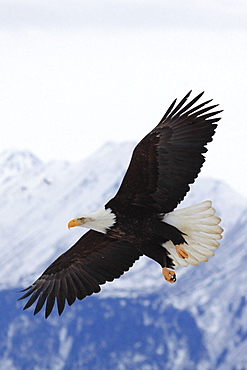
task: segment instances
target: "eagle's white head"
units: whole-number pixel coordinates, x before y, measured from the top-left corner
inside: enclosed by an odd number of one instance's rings
[[[116,216],[112,211],[110,208],[105,209],[104,207],[96,211],[91,213],[86,214],[72,220],[68,223],[68,228],[73,228],[71,227],[79,226],[94,230],[102,233],[106,233],[108,229],[114,225],[116,221]]]

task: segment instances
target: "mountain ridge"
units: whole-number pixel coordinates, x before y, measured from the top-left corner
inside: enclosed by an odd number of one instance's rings
[[[134,143],[106,145],[90,157],[75,163],[60,161],[44,163],[38,160],[37,165],[25,157],[28,166],[15,167],[11,175],[0,179],[0,218],[1,259],[0,264],[0,306],[4,320],[0,341],[0,368],[17,369],[66,369],[79,368],[102,369],[213,369],[243,369],[247,359],[246,349],[247,341],[247,301],[246,297],[247,283],[245,237],[247,230],[247,201],[222,182],[212,179],[199,177],[181,206],[185,206],[211,199],[224,228],[223,240],[214,257],[196,267],[178,268],[177,273],[177,282],[171,286],[164,281],[159,264],[143,257],[121,278],[102,286],[102,292],[66,308],[64,314],[60,318],[55,311],[46,322],[42,313],[34,317],[32,310],[22,311],[23,302],[16,302],[16,290],[29,286],[55,258],[71,246],[83,234],[83,229],[67,231],[67,221],[83,212],[92,211],[100,207],[114,195],[125,172]],[[45,344],[47,338],[51,346]],[[123,338],[127,340],[124,345]]]

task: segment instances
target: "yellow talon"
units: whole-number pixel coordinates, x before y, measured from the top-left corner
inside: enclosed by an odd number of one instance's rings
[[[189,254],[179,245],[175,245],[176,251],[179,257],[185,259],[183,258],[188,258],[189,256]]]
[[[174,271],[168,270],[165,266],[163,269],[162,267],[162,272],[164,276],[164,277],[168,282],[173,283],[176,281],[176,275]]]

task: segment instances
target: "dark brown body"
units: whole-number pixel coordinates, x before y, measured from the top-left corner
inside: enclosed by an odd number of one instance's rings
[[[107,232],[107,235],[112,238],[125,240],[132,243],[135,248],[137,248],[140,253],[158,262],[161,266],[170,268],[174,267],[173,262],[163,244],[168,241],[172,241],[174,245],[186,243],[182,235],[182,232],[173,226],[162,221],[163,215],[154,210],[143,207],[131,205],[124,205],[116,200],[113,200],[109,202],[107,206],[111,206],[111,210],[116,216],[116,226],[115,226]]]

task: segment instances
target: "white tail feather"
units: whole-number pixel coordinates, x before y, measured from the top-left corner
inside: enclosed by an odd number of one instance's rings
[[[212,201],[204,201],[202,203],[181,209],[178,209],[165,215],[163,221],[175,227],[185,234],[183,236],[187,243],[182,246],[185,251],[189,254],[188,258],[184,259],[178,256],[174,244],[170,241],[164,244],[164,246],[170,254],[174,262],[176,268],[179,266],[197,265],[201,262],[207,262],[208,258],[214,255],[213,249],[218,248],[219,244],[218,240],[222,239],[222,235],[223,230],[219,224],[221,221],[220,217],[215,216],[215,210],[212,206]]]

